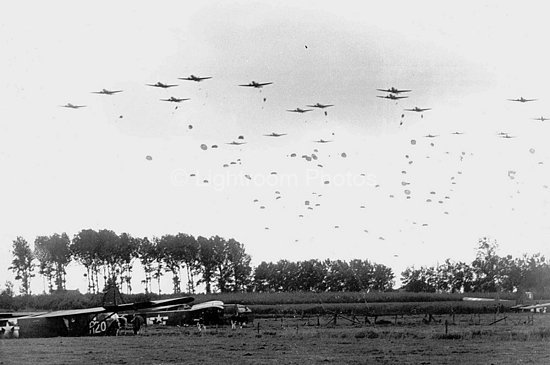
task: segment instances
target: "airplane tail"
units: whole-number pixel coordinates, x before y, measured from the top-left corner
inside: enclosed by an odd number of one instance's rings
[[[108,280],[104,293],[102,301],[102,307],[111,306],[117,306],[125,303],[125,302],[117,286],[114,278]]]

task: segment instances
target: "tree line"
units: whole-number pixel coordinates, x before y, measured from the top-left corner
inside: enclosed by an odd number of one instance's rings
[[[369,291],[386,291],[391,290],[394,284],[394,275],[391,268],[380,264],[372,263],[367,260],[354,259],[348,262],[341,260],[320,260],[312,259],[305,261],[293,262],[285,260],[281,260],[275,263],[269,262],[261,262],[254,270],[253,278],[254,290],[260,292],[287,292],[291,291],[330,292],[344,291],[348,292]]]
[[[47,284],[49,292],[66,290],[66,272],[69,264],[75,263],[83,267],[87,281],[87,292],[95,294],[109,286],[116,285],[128,294],[132,292],[132,274],[136,263],[140,263],[146,276],[141,281],[145,293],[152,293],[154,286],[161,295],[161,280],[167,272],[171,274],[173,293],[195,293],[197,285],[204,285],[206,293],[218,292],[327,291],[381,291],[392,290],[394,275],[391,268],[364,260],[353,260],[348,263],[340,260],[312,260],[297,262],[282,260],[275,263],[262,262],[255,270],[250,266],[251,256],[247,254],[243,245],[235,240],[214,236],[208,238],[200,236],[196,237],[184,233],[170,234],[150,239],[133,237],[127,233],[117,234],[110,230],[98,230],[87,229],[79,231],[71,240],[66,233],[35,237],[34,250],[23,237],[17,237],[13,242],[12,251],[13,259],[10,268],[16,275],[15,279],[21,282],[20,294],[31,295],[30,283],[36,268]]]
[[[463,262],[455,262],[448,259],[441,265],[433,266],[423,266],[418,269],[409,267],[401,273],[404,290],[414,292],[448,292],[452,293],[487,292],[522,292],[529,291],[544,294],[550,294],[550,263],[539,253],[529,255],[525,254],[518,258],[514,258],[510,255],[499,256],[497,242],[486,237],[479,238],[476,257],[471,264]]]
[[[49,292],[66,290],[66,272],[69,264],[76,263],[84,267],[88,293],[98,293],[108,286],[116,285],[127,293],[132,293],[132,273],[136,262],[142,265],[146,277],[140,282],[144,285],[144,293],[152,293],[152,282],[157,283],[158,294],[161,294],[161,280],[166,272],[172,273],[173,293],[185,292],[194,293],[197,285],[204,284],[207,293],[211,293],[214,287],[220,292],[243,291],[248,290],[251,275],[250,256],[245,251],[244,245],[233,239],[227,240],[218,236],[207,238],[201,236],[195,237],[182,233],[153,238],[153,239],[133,237],[127,233],[117,234],[110,230],[99,230],[85,229],[76,234],[71,240],[66,233],[35,237],[34,250],[23,237],[18,237],[13,241],[12,250],[13,260],[9,269],[15,273],[15,279],[21,282],[20,293],[26,295],[31,293],[30,283],[36,268],[47,283]]]
[[[20,293],[26,295],[31,294],[30,279],[35,276],[35,268],[48,284],[49,292],[66,290],[66,270],[69,264],[76,263],[84,268],[88,293],[99,293],[108,286],[115,285],[127,293],[132,293],[132,275],[135,264],[142,265],[145,276],[141,282],[145,293],[153,293],[153,286],[161,294],[161,281],[166,273],[171,273],[173,293],[195,293],[198,285],[204,285],[206,293],[219,292],[284,292],[301,291],[320,292],[389,291],[393,290],[395,275],[390,267],[365,260],[319,260],[263,262],[253,269],[250,264],[252,258],[247,254],[243,245],[235,240],[214,236],[208,238],[200,236],[196,237],[184,233],[170,234],[150,239],[133,237],[127,233],[117,234],[113,231],[85,229],[76,234],[71,240],[66,233],[35,237],[33,250],[24,238],[20,237],[13,241],[12,251],[13,259],[10,269],[16,274],[15,279],[21,282]],[[414,292],[495,292],[534,291],[538,293],[550,293],[550,265],[540,253],[515,259],[510,255],[502,257],[497,254],[498,244],[486,238],[480,238],[475,260],[469,264],[448,259],[441,265],[417,268],[410,266],[401,273],[402,290]]]

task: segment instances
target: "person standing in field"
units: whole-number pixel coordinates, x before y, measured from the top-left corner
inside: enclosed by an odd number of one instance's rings
[[[134,315],[134,317],[131,322],[133,326],[133,331],[135,336],[136,335],[141,334],[141,326],[143,325],[144,321],[143,317],[137,314],[138,315]]]

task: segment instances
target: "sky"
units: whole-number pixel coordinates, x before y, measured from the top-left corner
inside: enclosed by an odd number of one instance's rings
[[[37,236],[65,232],[71,237],[82,229],[107,229],[147,238],[177,233],[234,238],[244,244],[255,266],[262,261],[361,258],[392,267],[397,279],[407,266],[435,265],[447,258],[472,262],[479,237],[489,236],[498,242],[501,254],[541,253],[550,257],[549,189],[550,147],[545,143],[550,125],[532,118],[548,117],[550,53],[544,51],[546,24],[544,2],[472,1],[454,3],[431,1],[406,2],[312,1],[167,1],[154,4],[100,1],[75,7],[69,0],[6,5],[0,18],[0,79],[0,166],[3,173],[0,182],[0,278],[14,281],[10,267],[12,241],[19,235],[32,243]],[[74,264],[66,287],[87,290],[82,270]],[[380,98],[389,87],[413,90],[397,101]],[[259,89],[238,86],[253,81],[274,83]],[[193,75],[213,77],[200,83],[177,79]],[[146,86],[159,81],[179,86],[167,89]],[[172,96],[191,99],[177,104],[160,100]],[[93,94],[102,89],[124,91],[115,95]],[[318,103],[335,105],[322,110],[305,106]],[[421,113],[404,111],[415,106],[432,109]],[[32,283],[35,293],[43,289],[40,277]],[[286,111],[297,108],[316,109],[303,114]],[[525,103],[509,101],[520,97],[538,99]],[[61,108],[68,103],[87,106],[79,109]],[[506,132],[515,138],[499,138],[497,132]],[[263,136],[274,132],[287,134],[280,137]],[[226,144],[233,141],[247,142],[238,146]]]

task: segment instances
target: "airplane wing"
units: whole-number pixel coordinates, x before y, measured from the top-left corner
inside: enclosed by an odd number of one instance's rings
[[[28,317],[43,314],[48,312],[6,312],[4,313],[0,313],[0,319],[14,319],[24,317]]]
[[[224,304],[222,301],[216,300],[212,300],[214,301],[209,301],[193,305],[190,309],[190,311],[205,310],[203,309],[214,308],[224,309]]]
[[[202,310],[210,308],[216,308],[223,309],[224,303],[218,300],[212,300],[214,301],[209,301],[192,305],[191,307],[187,306],[187,307],[180,310],[187,311],[193,311]],[[182,304],[171,304],[169,305],[165,305],[159,306],[154,308],[155,312],[160,311],[171,310],[179,308]],[[152,312],[146,311],[142,311],[145,313],[150,313]]]
[[[177,298],[173,298],[160,300],[148,301],[133,303],[122,304],[102,307],[107,311],[117,312],[119,311],[144,309],[170,305],[179,305],[189,303],[195,299],[192,297],[179,297]]]
[[[100,307],[96,307],[80,309],[62,310],[56,311],[35,313],[22,318],[42,318],[65,317],[87,314],[94,314],[106,312],[115,312],[153,308],[164,306],[171,306],[184,304],[192,302],[195,298],[191,297],[179,297],[177,298],[165,299],[161,300],[147,301],[135,303],[130,303],[115,305],[111,305]]]
[[[244,85],[239,85],[237,86],[248,87],[256,87],[254,85],[250,84],[242,84]]]
[[[150,311],[146,309],[144,310],[140,310],[140,312],[145,313],[155,312],[159,311],[180,310],[187,310],[191,307],[187,304],[181,305],[183,304],[174,304],[172,305],[167,305],[156,307],[155,307]]]
[[[62,317],[66,317],[85,314],[93,314],[102,313],[107,311],[105,307],[92,307],[94,308],[77,309],[67,310],[63,310],[48,312],[44,312],[27,316],[20,318],[45,318]]]
[[[273,84],[273,82],[270,82],[266,83],[259,83],[256,85],[260,86],[264,86],[268,85]]]
[[[548,303],[544,303],[532,305],[525,306],[519,307],[519,309],[524,310],[538,309],[539,308],[550,307],[550,302]]]

